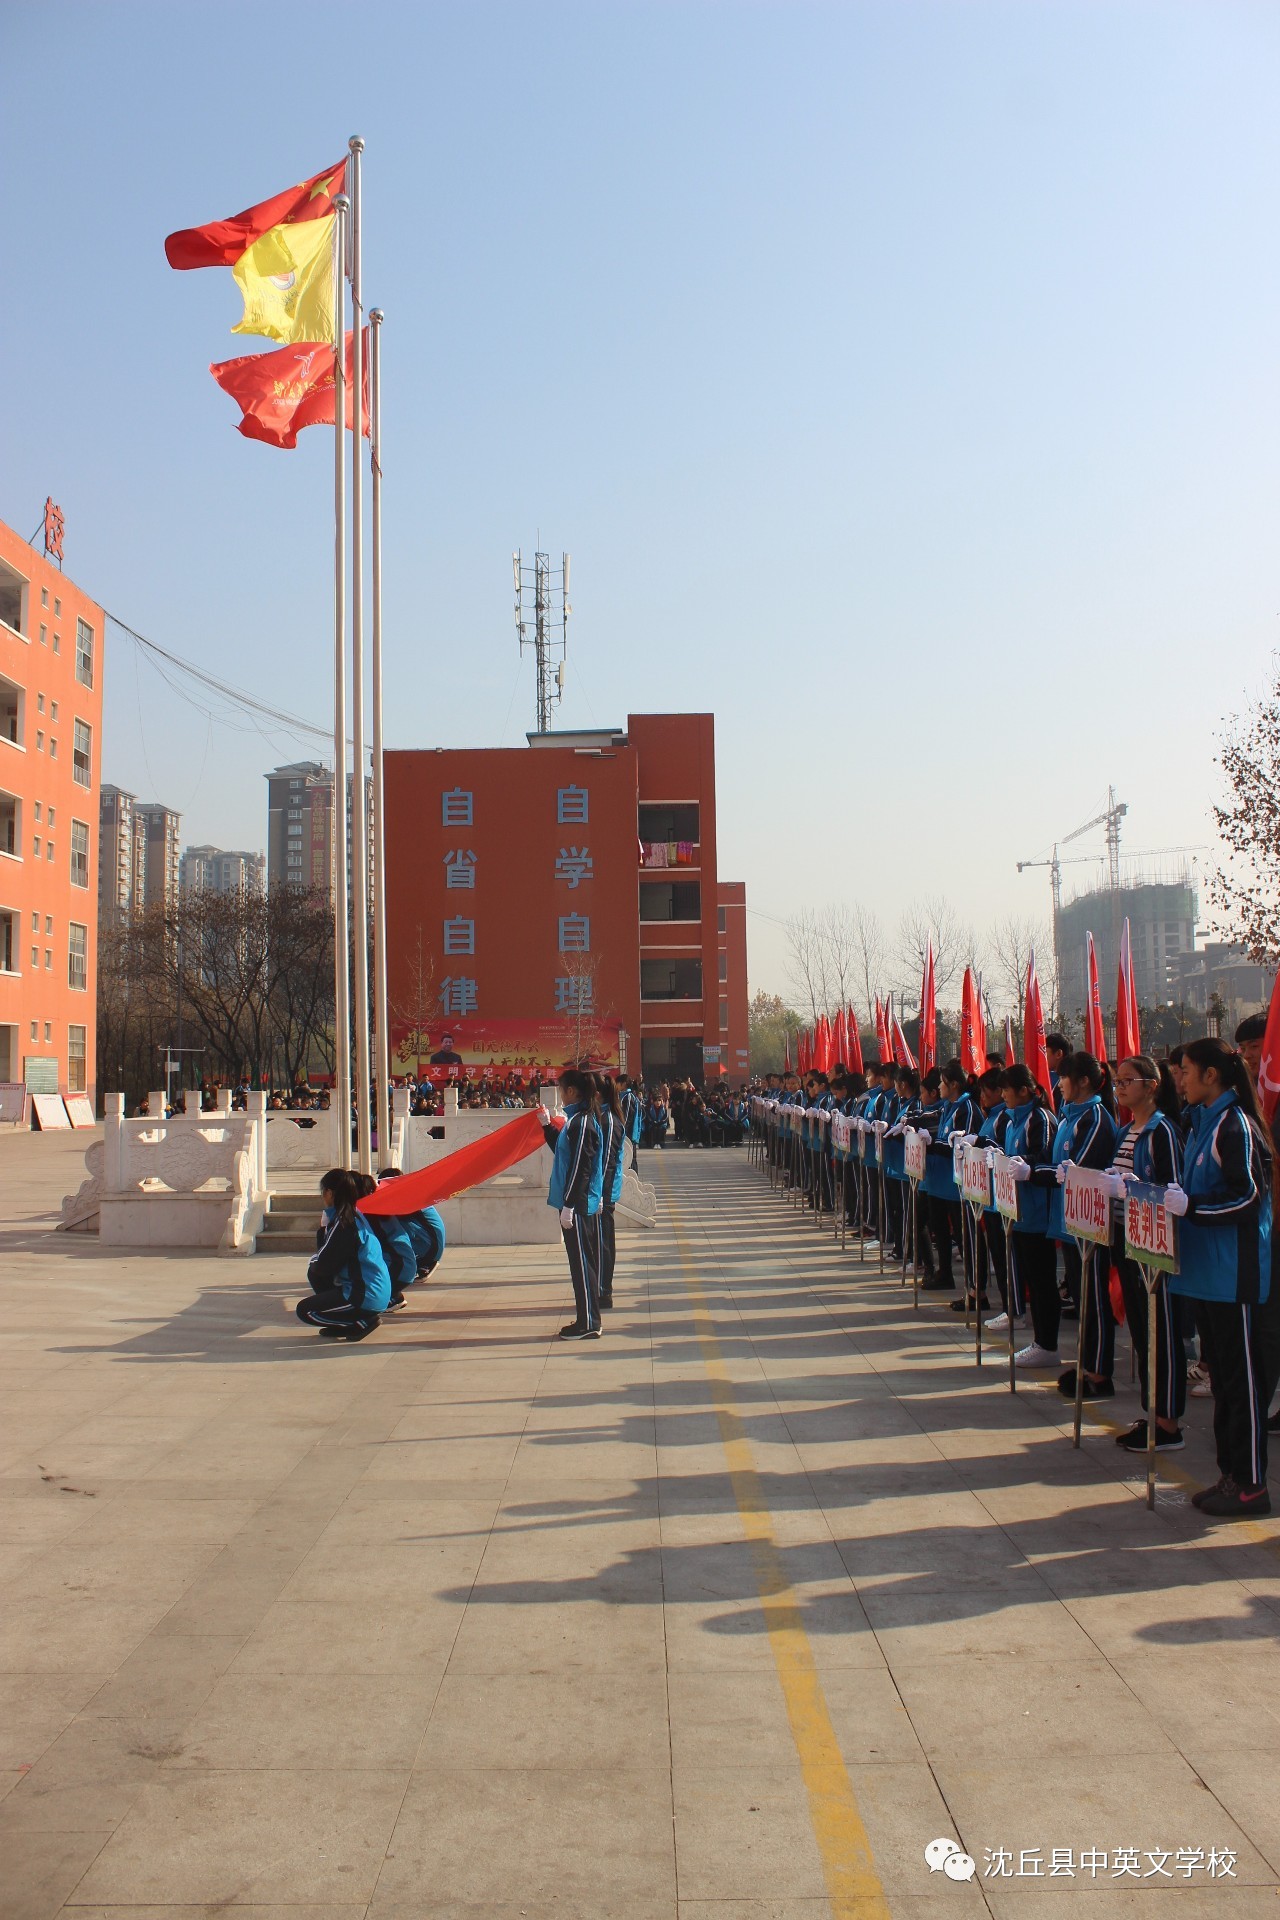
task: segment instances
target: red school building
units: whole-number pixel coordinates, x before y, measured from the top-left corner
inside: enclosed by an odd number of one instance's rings
[[[629,715],[626,729],[531,735],[526,748],[392,751],[385,762],[388,948],[393,1070],[402,1073],[435,1054],[459,1056],[462,1071],[490,1061],[588,1058],[642,1072],[647,1083],[679,1078],[743,1080],[748,1072],[745,885],[718,879],[713,715]]]

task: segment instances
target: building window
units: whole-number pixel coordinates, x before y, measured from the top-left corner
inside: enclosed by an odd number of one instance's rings
[[[87,787],[92,785],[91,764],[92,738],[91,728],[85,723],[78,719],[74,723],[73,778],[77,784]]]
[[[52,949],[46,947],[45,952],[45,969],[52,972],[53,962],[53,956]]]
[[[55,825],[56,809],[50,804],[47,814],[47,824],[51,827]]]
[[[728,953],[721,951],[718,956],[718,979],[721,984],[728,982]]]
[[[51,840],[46,841],[46,859],[50,862],[54,861],[55,851],[54,842]]]
[[[47,627],[44,623],[39,626],[39,641],[41,645],[47,645]]]
[[[52,1038],[52,1033],[51,1022],[45,1020],[44,1025],[44,1040],[46,1044],[50,1042]]]
[[[39,948],[34,946],[31,949],[31,964],[33,969],[38,969],[39,965]]]
[[[67,1081],[68,1091],[74,1093],[85,1093],[87,1085],[87,1028],[82,1025],[68,1025],[68,1066]]]
[[[60,635],[55,632],[53,640],[53,652],[60,655]]]
[[[717,909],[717,923],[718,931],[721,935],[727,933],[727,909],[722,906]]]
[[[48,588],[41,588],[41,602],[42,608],[48,609],[49,601]],[[33,1026],[32,1038],[35,1038],[35,1031]]]
[[[33,836],[33,843],[34,857],[38,859],[41,855],[42,844],[40,836]]]
[[[30,1040],[35,1043],[38,1039],[38,1024],[34,1019],[30,1023]]]
[[[39,916],[38,912],[33,912],[31,917],[32,923],[32,931],[38,933],[39,929]]]
[[[57,701],[50,702],[50,718],[55,723],[58,719],[59,707]]]
[[[700,958],[643,958],[641,962],[641,1000],[699,1000],[702,996],[702,964]]]
[[[53,915],[45,915],[45,931],[46,935],[51,935],[53,931]],[[38,916],[33,916],[33,925],[35,920]]]
[[[17,940],[20,936],[18,918],[15,912],[7,910],[0,910],[0,973],[15,973],[17,969]]]
[[[37,801],[33,803],[33,813],[35,821],[38,823],[42,820],[42,803]]]
[[[43,730],[37,730],[36,735],[36,751],[43,751],[44,741],[44,734]]]
[[[638,807],[638,839],[646,843],[688,843],[695,847],[700,841],[700,806],[693,802],[674,802],[670,803],[645,803]]]
[[[54,610],[55,618],[60,617],[62,611],[60,598],[55,595],[54,604]]]
[[[642,879],[639,885],[639,918],[644,922],[664,921],[696,922],[701,919],[701,887],[699,881],[658,881]]]
[[[729,1004],[727,999],[720,999],[719,1004],[719,1026],[722,1031],[727,1030],[729,1023]]]
[[[93,686],[94,630],[84,619],[79,619],[77,623],[75,675],[78,682],[90,690]]]
[[[89,882],[89,824],[72,819],[70,873],[71,885],[87,889]]]
[[[45,711],[45,697],[43,693],[37,693],[37,711],[42,715]]]
[[[81,924],[71,923],[69,927],[69,985],[72,990],[87,991],[87,927]]]
[[[49,745],[50,758],[56,758],[58,750],[58,742],[56,738],[51,738]]]

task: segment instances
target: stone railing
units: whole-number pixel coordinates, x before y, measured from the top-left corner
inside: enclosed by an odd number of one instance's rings
[[[61,1229],[92,1230],[95,1220],[101,1242],[115,1246],[211,1248],[223,1252],[252,1252],[266,1203],[266,1159],[265,1094],[250,1094],[247,1111],[232,1112],[229,1092],[222,1095],[216,1112],[164,1117],[164,1094],[156,1091],[148,1100],[156,1113],[125,1119],[123,1094],[106,1095],[103,1138],[86,1153],[86,1179],[77,1193],[63,1202]]]

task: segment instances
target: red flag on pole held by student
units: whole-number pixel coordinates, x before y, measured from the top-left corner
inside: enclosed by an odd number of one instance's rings
[[[843,1006],[837,1009],[832,1031],[832,1043],[834,1064],[848,1065],[848,1049],[846,1020]]]
[[[788,1076],[792,1073],[790,1039],[789,1030],[784,1037],[784,1059],[782,1072],[784,1076]]]
[[[1033,947],[1030,955],[1027,975],[1024,1032],[1024,1061],[1037,1084],[1052,1102],[1053,1088],[1047,1053],[1045,1021]]]
[[[850,1069],[859,1073],[865,1073],[858,1018],[851,1004],[847,1011],[846,1029],[849,1049],[847,1063]]]
[[[1087,1001],[1085,1013],[1085,1050],[1102,1063],[1107,1063],[1107,1049],[1101,1002],[1095,943],[1091,932],[1087,932]]]
[[[818,1071],[829,1074],[833,1063],[833,1038],[831,1025],[825,1012],[819,1018],[817,1032],[818,1056],[816,1064]]]
[[[893,1057],[891,1037],[885,1008],[878,994],[875,998],[875,1021],[877,1048],[881,1064],[891,1062]]]
[[[1133,974],[1129,919],[1126,917],[1123,924],[1117,978],[1116,1045],[1117,1063],[1140,1053],[1140,1041],[1136,993]]]
[[[541,1122],[536,1111],[531,1110],[419,1171],[380,1184],[375,1192],[358,1202],[358,1211],[366,1215],[401,1216],[441,1202],[511,1168],[546,1144]]]
[[[977,1001],[977,995],[971,966],[966,966],[962,983],[961,1010],[960,1059],[965,1074],[976,1074],[985,1070],[985,1036],[979,1046],[980,1016]]]
[[[238,432],[285,450],[296,446],[298,432],[309,426],[335,424],[335,352],[333,346],[321,343],[291,344],[270,352],[245,356],[209,366],[216,383],[243,409]],[[354,392],[352,334],[346,333],[345,423],[350,430],[354,421]],[[362,410],[362,434],[370,436],[367,350],[362,371],[365,392]]]
[[[922,1071],[927,1071],[937,1064],[937,1030],[936,997],[933,949],[930,936],[928,944],[922,983],[920,1008],[919,1041],[920,1066]]]
[[[891,1024],[893,1058],[896,1064],[908,1066],[914,1069],[917,1065],[917,1060],[910,1047],[900,1021],[896,1013],[891,1013]],[[890,1006],[892,1003],[892,996],[890,996]]]
[[[1007,1067],[1016,1064],[1016,1053],[1012,1015],[1006,1014],[1005,1021],[1004,1064]]]
[[[1259,1103],[1269,1126],[1273,1124],[1280,1099],[1280,972],[1278,972],[1272,992],[1259,1066],[1257,1088]]]

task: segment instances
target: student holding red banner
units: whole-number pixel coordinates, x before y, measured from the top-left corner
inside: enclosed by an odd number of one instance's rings
[[[570,1272],[576,1308],[575,1320],[559,1330],[565,1341],[601,1337],[599,1286],[600,1266],[599,1215],[604,1182],[603,1137],[596,1115],[597,1099],[593,1075],[574,1068],[561,1074],[559,1083],[566,1123],[557,1131],[545,1107],[539,1111],[546,1143],[554,1153],[547,1203],[558,1211]]]
[[[1149,1311],[1156,1315],[1156,1448],[1163,1451],[1180,1450],[1184,1444],[1181,1428],[1187,1393],[1187,1370],[1183,1346],[1177,1330],[1176,1307],[1164,1274],[1160,1274],[1150,1295],[1138,1265],[1125,1255],[1123,1218],[1113,1240],[1113,1257],[1120,1276],[1127,1322],[1138,1366],[1144,1416],[1148,1407],[1148,1351]],[[1177,1120],[1181,1104],[1168,1067],[1140,1054],[1120,1062],[1115,1075],[1115,1091],[1132,1118],[1118,1136],[1112,1170],[1143,1183],[1164,1186],[1181,1184],[1183,1140]],[[1148,1424],[1145,1417],[1116,1437],[1116,1444],[1131,1453],[1146,1453],[1148,1445]]]

